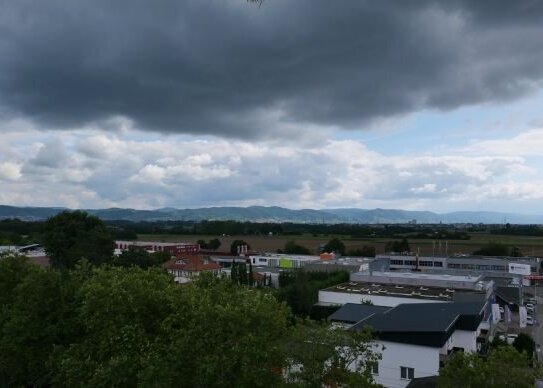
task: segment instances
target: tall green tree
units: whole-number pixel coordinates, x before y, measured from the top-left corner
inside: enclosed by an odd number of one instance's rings
[[[309,249],[301,245],[297,244],[294,240],[289,240],[285,245],[283,251],[286,254],[297,254],[308,255],[312,253]]]
[[[80,304],[76,310],[81,326],[81,336],[73,340],[71,344],[61,352],[56,353],[52,363],[54,373],[53,378],[54,385],[67,387],[78,386],[134,386],[138,384],[140,371],[145,367],[154,342],[163,334],[162,323],[171,315],[177,288],[169,275],[160,269],[142,270],[136,266],[128,268],[100,268],[94,269],[91,277],[81,285],[77,293]]]
[[[77,338],[78,328],[77,317],[74,302],[73,284],[68,278],[62,279],[62,274],[55,270],[33,267],[16,287],[12,295],[13,299],[9,305],[4,305],[2,309],[2,319],[0,331],[0,386],[46,386],[50,384],[52,373],[50,362],[52,354]]]
[[[535,348],[535,343],[531,336],[527,334],[523,333],[519,333],[518,337],[514,341],[512,345],[519,353],[524,353],[529,361],[531,362]]]
[[[280,386],[282,378],[281,371],[286,359],[284,344],[285,337],[289,335],[288,319],[288,310],[269,294],[238,286],[232,283],[204,276],[195,284],[181,288],[174,302],[174,313],[163,325],[164,336],[155,344],[150,357],[148,366],[141,371],[142,385],[167,386],[176,385],[188,387],[223,387],[227,386],[256,387]]]
[[[50,264],[55,268],[63,270],[73,268],[78,261],[85,257],[92,264],[100,264],[110,262],[112,258],[114,247],[114,242],[107,228],[101,220],[82,211],[64,211],[46,221],[44,228],[43,244],[50,259]]]
[[[407,239],[403,238],[402,240],[395,240],[387,243],[385,247],[385,251],[390,252],[409,252],[411,251],[409,243]]]
[[[346,248],[343,242],[337,238],[333,238],[323,247],[323,251],[326,252],[333,252],[338,253],[342,255],[345,255]]]

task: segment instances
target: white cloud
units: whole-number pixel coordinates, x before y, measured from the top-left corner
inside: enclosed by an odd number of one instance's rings
[[[467,148],[466,152],[472,152],[476,154],[493,155],[521,156],[525,157],[530,156],[543,156],[543,128],[537,128],[521,133],[514,137],[509,139],[502,139],[478,141]]]
[[[328,140],[313,144],[309,142],[303,146],[276,141],[253,143],[220,139],[190,139],[173,136],[139,137],[137,132],[128,130],[110,133],[92,129],[73,132],[59,132],[53,137],[19,137],[11,141],[12,157],[0,162],[0,177],[3,181],[3,189],[0,195],[1,204],[85,207],[116,207],[155,208],[165,206],[190,207],[232,205],[277,205],[295,208],[352,207],[395,207],[411,209],[445,210],[449,207],[471,209],[484,205],[486,201],[535,201],[541,198],[543,180],[536,167],[518,155],[475,156],[470,151],[420,156],[385,154],[373,151],[361,142],[354,140]]]
[[[20,178],[21,176],[21,165],[16,163],[10,162],[0,162],[0,180],[16,180]]]

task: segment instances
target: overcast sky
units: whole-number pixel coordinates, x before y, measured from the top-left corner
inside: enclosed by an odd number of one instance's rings
[[[27,206],[65,206],[75,208],[133,207],[137,208],[275,205],[296,208],[361,207],[401,208],[444,212],[456,210],[491,210],[543,214],[543,0],[388,1],[264,0],[261,6],[241,0],[130,1],[0,0],[0,204]]]

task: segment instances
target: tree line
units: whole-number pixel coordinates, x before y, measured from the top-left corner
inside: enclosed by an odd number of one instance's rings
[[[311,321],[295,319],[285,304],[278,301],[272,294],[235,283],[229,280],[202,275],[196,282],[183,286],[176,285],[169,274],[158,268],[95,266],[83,259],[70,269],[59,270],[39,267],[28,263],[27,258],[11,255],[0,259],[0,386],[93,386],[228,387],[239,386],[270,387],[320,386],[332,383],[338,386],[375,386],[371,374],[371,365],[378,357],[369,332],[353,333],[341,330],[332,331]],[[358,358],[364,361],[354,371],[347,367]],[[348,346],[348,352],[338,351],[342,346]]]

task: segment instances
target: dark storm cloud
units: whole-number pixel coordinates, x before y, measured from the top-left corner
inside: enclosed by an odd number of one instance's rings
[[[123,116],[133,119],[138,128],[159,131],[246,137],[274,136],[282,123],[306,123],[357,128],[371,120],[425,108],[450,109],[472,103],[501,101],[516,98],[535,89],[543,78],[543,3],[539,1],[345,1],[339,2],[308,0],[304,1],[267,0],[259,7],[241,0],[219,1],[68,1],[26,1],[0,2],[0,110],[32,119],[41,127],[63,129]]]

